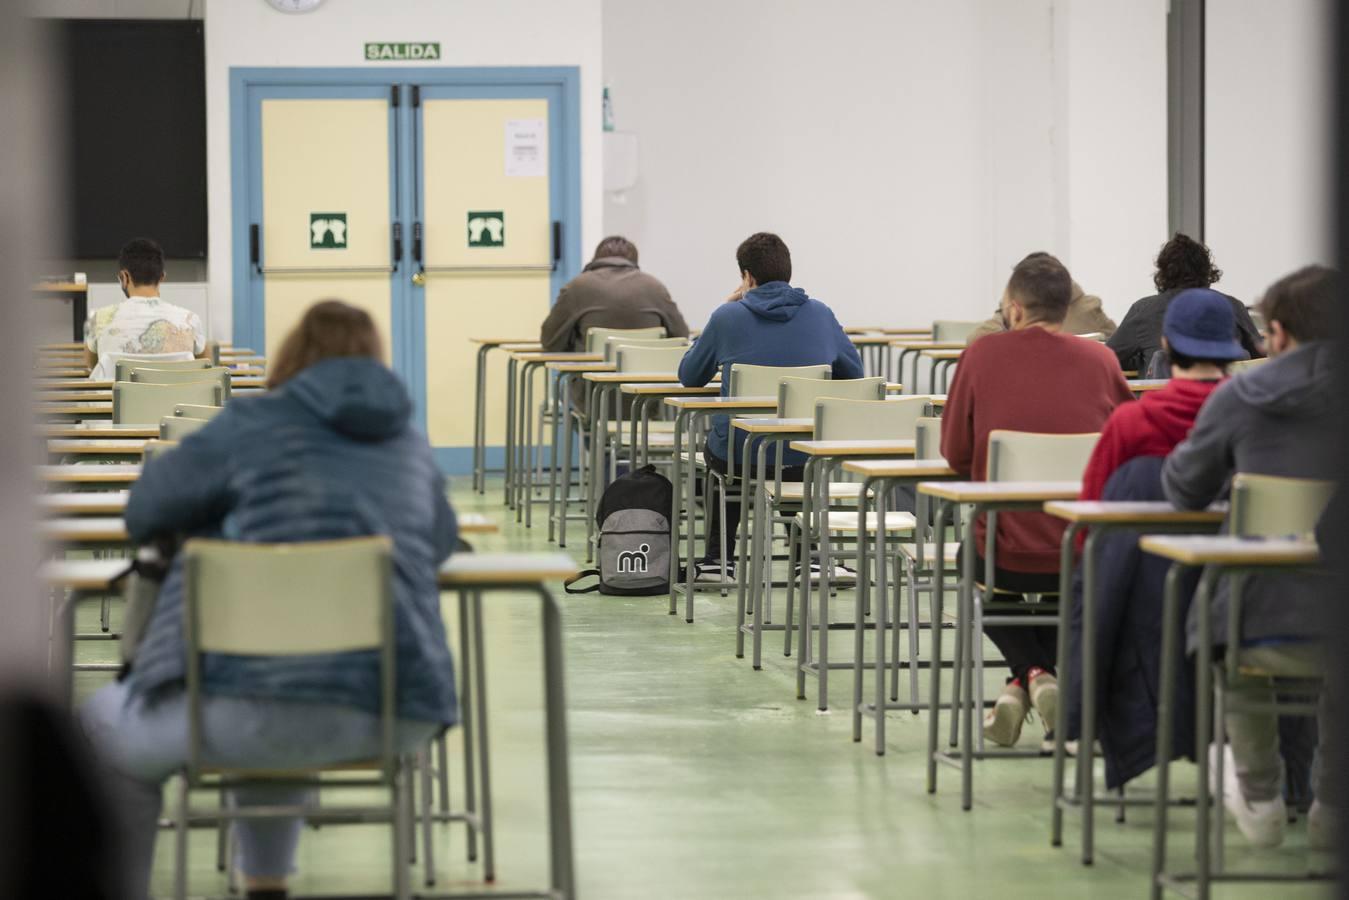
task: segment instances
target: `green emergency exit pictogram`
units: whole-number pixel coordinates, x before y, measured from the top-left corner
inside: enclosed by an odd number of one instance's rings
[[[504,246],[504,231],[505,227],[503,211],[469,211],[467,215],[468,247],[499,247]]]
[[[347,214],[343,212],[311,212],[309,222],[311,249],[347,249]]]

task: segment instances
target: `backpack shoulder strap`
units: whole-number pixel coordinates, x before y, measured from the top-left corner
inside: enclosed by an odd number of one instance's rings
[[[573,589],[573,585],[582,580],[589,577],[594,577],[599,578],[601,574],[600,569],[589,569],[581,572],[564,582],[564,588],[567,594],[584,594],[598,592],[601,588],[601,584],[597,579],[596,583],[587,587]]]

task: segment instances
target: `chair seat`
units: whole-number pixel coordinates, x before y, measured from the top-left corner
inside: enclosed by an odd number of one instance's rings
[[[959,544],[954,541],[947,541],[943,547],[944,561],[947,568],[954,568],[959,550]],[[919,546],[915,543],[904,543],[899,545],[899,552],[906,557],[917,560]],[[937,548],[936,543],[926,543],[922,545],[923,560],[929,565],[934,562]]]
[[[781,486],[781,492],[776,491],[774,483],[770,482],[766,487],[767,493],[770,498],[782,502],[800,502],[804,501],[805,487],[803,482],[784,482]],[[856,503],[860,492],[861,484],[857,482],[830,482],[829,487],[830,500],[834,503]],[[869,492],[868,496],[873,496],[875,492]]]
[[[826,527],[831,532],[855,533],[859,531],[859,513],[846,511],[830,511],[827,516]],[[885,516],[885,525],[888,532],[911,531],[917,526],[916,519],[912,513],[904,512],[888,512]],[[880,521],[877,512],[868,512],[866,516],[866,533],[874,533],[877,529]]]

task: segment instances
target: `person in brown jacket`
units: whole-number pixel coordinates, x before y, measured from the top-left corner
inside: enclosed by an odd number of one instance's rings
[[[1116,330],[1116,323],[1107,316],[1102,307],[1102,300],[1094,295],[1087,294],[1074,279],[1071,284],[1072,291],[1067,316],[1062,325],[1063,333],[1086,334],[1100,333],[1108,339]],[[982,336],[1009,330],[999,311],[968,335],[967,344]],[[1057,260],[1051,255],[1041,250],[1027,255],[1022,262],[1039,257],[1046,257]]]

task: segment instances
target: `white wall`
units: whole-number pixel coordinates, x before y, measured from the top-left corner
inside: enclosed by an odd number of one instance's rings
[[[1224,275],[1220,287],[1249,303],[1257,300],[1274,280],[1308,263],[1334,263],[1333,76],[1330,67],[1334,31],[1332,0],[1209,0],[1207,5],[1206,106],[1206,238]]]
[[[845,324],[929,322],[935,317],[982,318],[991,312],[1012,265],[1030,250],[1057,252],[1088,290],[1101,294],[1117,317],[1146,290],[1152,252],[1165,236],[1165,0],[1104,4],[1091,0],[948,0],[860,0],[838,5],[798,0],[775,3],[769,16],[760,3],[722,3],[715,0],[604,0],[604,68],[621,130],[637,132],[642,150],[639,182],[621,203],[605,199],[605,231],[628,233],[641,247],[644,268],[666,281],[692,321],[701,321],[735,284],[734,247],[754,229],[778,230],[793,249],[797,283],[834,306]]]
[[[211,0],[206,9],[207,127],[210,295],[216,334],[229,334],[232,326],[232,275],[229,82],[231,67],[276,66],[299,67],[336,66],[364,67],[363,44],[368,41],[440,41],[445,66],[581,66],[582,239],[587,245],[600,239],[602,174],[600,84],[601,37],[600,0],[345,0],[329,0],[314,13],[295,16],[277,13],[260,0]]]

